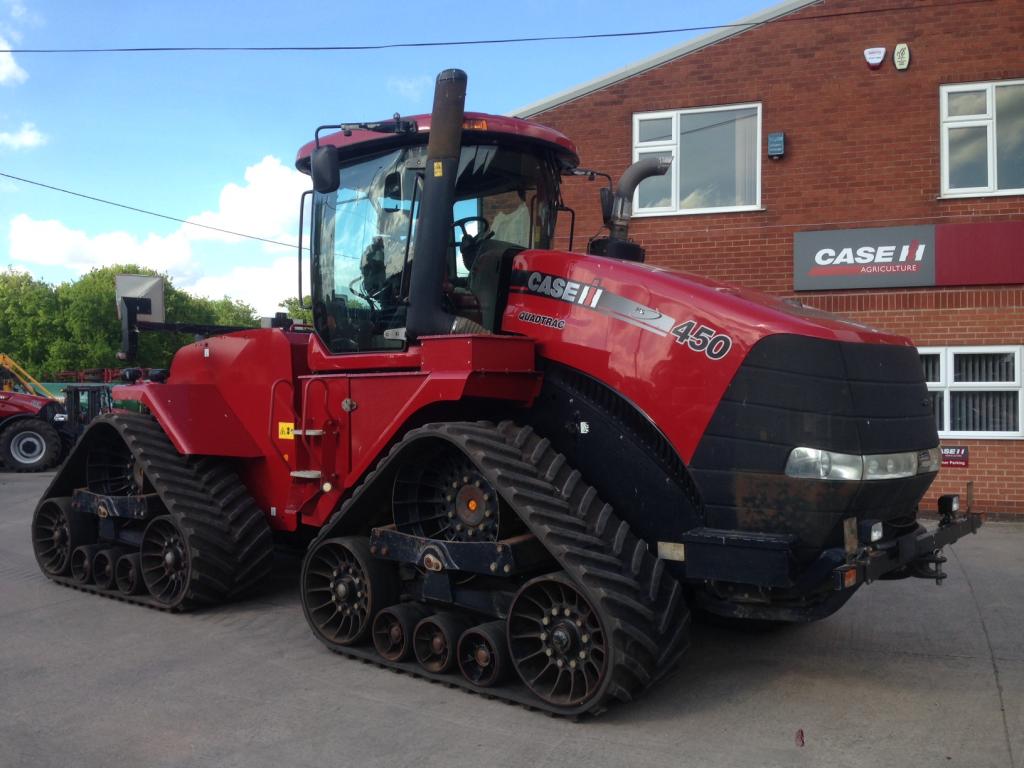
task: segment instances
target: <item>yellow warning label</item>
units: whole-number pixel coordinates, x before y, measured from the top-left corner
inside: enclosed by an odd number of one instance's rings
[[[434,161],[433,168],[433,173],[434,177],[443,177],[443,163],[440,161]]]
[[[294,440],[294,422],[278,422],[278,438],[284,440]]]

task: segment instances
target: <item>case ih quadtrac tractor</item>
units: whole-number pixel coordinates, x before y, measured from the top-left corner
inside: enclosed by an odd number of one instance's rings
[[[917,522],[918,503],[939,469],[938,439],[918,356],[910,341],[779,300],[642,264],[644,251],[627,237],[633,190],[642,179],[666,169],[649,161],[631,167],[603,202],[609,232],[584,254],[552,250],[561,176],[578,171],[574,144],[556,131],[523,120],[464,112],[466,74],[452,69],[438,76],[432,115],[323,128],[299,153],[296,166],[312,176],[311,270],[314,328],[290,325],[215,336],[180,349],[165,379],[121,386],[115,397],[138,402],[142,412],[103,415],[89,427],[34,512],[33,537],[40,568],[56,582],[172,611],[218,602],[246,591],[269,570],[274,533],[308,542],[301,574],[301,602],[312,633],[331,650],[561,714],[575,715],[637,696],[671,669],[686,647],[691,609],[737,619],[802,622],[829,616],[867,581],[908,576],[942,579],[941,547],[978,528],[977,515],[960,515],[953,496],[940,503],[940,523],[930,532]]]

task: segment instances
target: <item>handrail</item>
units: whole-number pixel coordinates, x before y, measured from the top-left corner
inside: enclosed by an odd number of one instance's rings
[[[276,401],[275,396],[277,387],[282,383],[288,385],[292,391],[292,409],[294,413],[294,385],[292,381],[284,378],[279,378],[272,383],[269,400],[268,419],[268,425],[267,430],[269,443],[273,448],[284,463],[289,464],[283,452],[279,449],[275,440],[275,435],[273,430],[275,405]]]

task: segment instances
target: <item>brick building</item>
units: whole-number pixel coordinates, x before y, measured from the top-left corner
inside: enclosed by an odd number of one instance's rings
[[[938,493],[966,493],[972,480],[975,509],[998,515],[1024,516],[1024,140],[1024,4],[1021,0],[909,3],[904,0],[789,1],[728,27],[516,112],[561,130],[579,144],[582,165],[619,176],[632,161],[652,153],[674,157],[670,175],[645,181],[637,192],[630,235],[646,247],[649,262],[780,295],[912,338],[920,346],[943,446],[951,450],[924,506],[932,509]],[[573,178],[565,183],[566,203],[576,210],[577,249],[601,227],[595,183]],[[867,60],[871,48],[885,48],[882,64],[872,69]]]

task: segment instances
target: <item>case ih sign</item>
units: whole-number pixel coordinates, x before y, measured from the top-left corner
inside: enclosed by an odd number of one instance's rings
[[[1024,221],[973,224],[929,225],[806,232],[794,234],[794,289],[798,291],[875,288],[1024,283]]]

